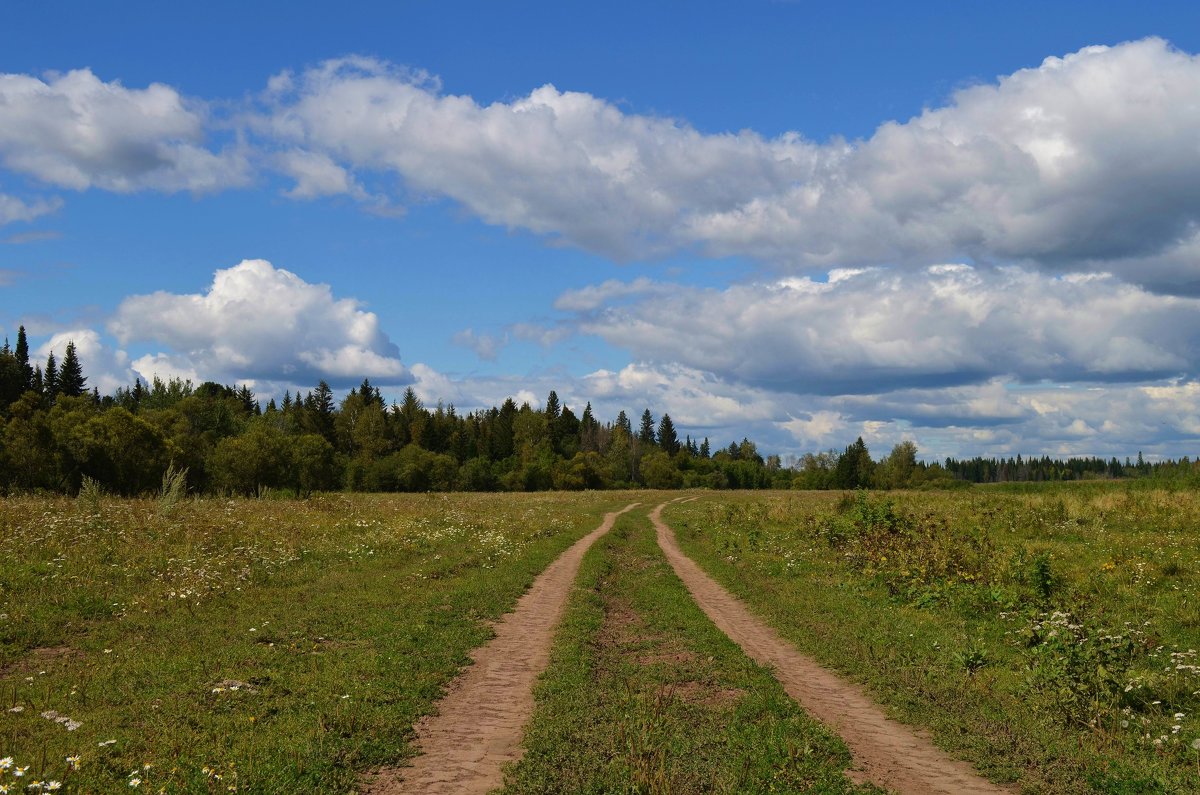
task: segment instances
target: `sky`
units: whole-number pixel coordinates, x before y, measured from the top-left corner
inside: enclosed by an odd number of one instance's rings
[[[748,435],[765,451],[790,455],[845,446],[861,435],[877,456],[910,439],[925,459],[995,455],[1196,456],[1200,443],[1200,9],[1193,3],[846,3],[787,2],[605,3],[491,2],[108,4],[47,0],[0,7],[0,332],[12,339],[23,324],[39,359],[75,341],[90,382],[103,392],[156,376],[249,385],[264,399],[324,381],[343,391],[368,378],[392,399],[411,385],[425,401],[471,410],[515,397],[539,406],[552,388],[577,412],[590,400],[598,417],[668,411],[681,432],[722,445]]]

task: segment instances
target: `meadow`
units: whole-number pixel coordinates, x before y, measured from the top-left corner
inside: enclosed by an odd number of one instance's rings
[[[965,758],[995,781],[1017,782],[1024,792],[1200,792],[1200,593],[1200,495],[1190,491],[1151,490],[1124,484],[1067,485],[1033,488],[980,488],[950,492],[740,494],[669,506],[663,516],[676,529],[683,550],[805,652],[866,687],[895,717],[930,731],[938,744]]]
[[[0,792],[349,792],[373,769],[413,754],[413,725],[542,568],[613,509],[641,501],[586,557],[537,695],[524,760],[508,769],[506,792],[853,791],[841,774],[850,760],[843,744],[790,701],[767,671],[753,664],[703,617],[659,554],[644,512],[669,495],[598,492],[518,494],[318,495],[308,499],[112,498],[88,488],[78,498],[9,498],[0,506]],[[993,779],[1032,793],[1200,792],[1200,494],[1118,483],[909,492],[696,492],[697,500],[671,504],[663,514],[688,554],[802,650],[865,687],[884,707]]]
[[[363,771],[411,755],[412,725],[431,705],[474,648],[490,638],[489,622],[509,610],[539,570],[628,496],[615,493],[500,495],[319,496],[308,500],[114,499],[86,490],[80,498],[11,498],[0,504],[0,791],[351,792]]]

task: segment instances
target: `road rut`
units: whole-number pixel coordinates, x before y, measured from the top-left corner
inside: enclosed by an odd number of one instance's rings
[[[379,771],[361,791],[368,795],[396,795],[400,793],[485,793],[502,785],[502,764],[520,759],[522,733],[535,705],[532,690],[536,678],[548,665],[551,643],[584,554],[596,540],[610,530],[618,516],[639,505],[635,503],[606,515],[599,527],[575,543],[544,570],[517,603],[495,626],[496,637],[473,653],[474,662],[459,675],[437,707],[437,714],[423,719],[416,726],[421,753],[410,766]]]
[[[979,776],[968,764],[955,760],[910,728],[890,718],[859,687],[846,682],[801,653],[703,571],[680,550],[673,531],[661,520],[662,504],[649,513],[660,545],[675,571],[709,618],[753,659],[774,669],[774,674],[794,700],[844,739],[857,767],[849,773],[855,781],[871,783],[903,794],[950,793],[965,795],[998,795],[1012,791],[991,783]]]

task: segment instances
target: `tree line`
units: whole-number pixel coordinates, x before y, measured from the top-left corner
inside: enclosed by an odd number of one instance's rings
[[[461,414],[451,405],[425,406],[411,387],[389,405],[367,378],[338,402],[326,381],[304,394],[288,392],[263,406],[249,388],[174,379],[142,381],[104,396],[89,386],[74,343],[67,343],[61,363],[50,353],[45,363],[31,364],[25,329],[20,327],[15,348],[6,341],[0,352],[0,491],[75,493],[88,478],[111,492],[134,496],[159,489],[166,470],[186,471],[188,488],[201,493],[252,494],[281,489],[302,495],[325,490],[380,491],[518,491],[629,488],[800,488],[815,489],[898,488],[1025,480],[1071,480],[1098,477],[1173,477],[1193,471],[1192,462],[1138,462],[1084,458],[978,458],[931,463],[919,460],[915,444],[906,440],[876,462],[861,437],[843,450],[812,453],[785,463],[776,455],[763,456],[748,438],[714,449],[707,438],[680,437],[669,414],[644,410],[635,424],[623,410],[611,421],[600,421],[588,402],[578,415],[551,390],[541,408],[507,399],[498,407]]]
[[[338,402],[326,381],[304,394],[288,392],[263,406],[249,388],[158,378],[104,395],[88,388],[74,343],[68,344],[61,365],[51,355],[44,365],[31,365],[24,327],[20,328],[16,347],[0,349],[0,490],[74,493],[87,477],[114,493],[133,495],[157,490],[168,467],[187,471],[188,487],[198,492],[250,494],[273,488],[303,494],[324,490],[395,491],[598,489],[636,487],[787,488],[791,477],[776,455],[764,458],[748,438],[714,450],[708,438],[680,437],[669,414],[644,409],[636,425],[623,410],[611,422],[597,419],[589,402],[578,415],[551,390],[542,409],[509,398],[501,406],[460,415],[453,405],[426,407],[410,387],[399,401],[388,404],[367,378]]]

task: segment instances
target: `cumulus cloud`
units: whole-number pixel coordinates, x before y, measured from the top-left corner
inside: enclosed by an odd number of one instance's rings
[[[725,381],[707,372],[675,364],[654,366],[642,363],[631,363],[619,371],[599,370],[582,377],[581,390],[599,400],[637,410],[649,406],[670,413],[675,424],[688,428],[717,428],[769,420],[778,415],[778,401],[776,397],[757,389]]]
[[[946,259],[1032,263],[1057,271],[1100,268],[1164,290],[1200,288],[1193,250],[1200,245],[1200,153],[1193,144],[1200,108],[1191,99],[1200,89],[1200,62],[1156,38],[1109,47],[1090,47],[955,93],[948,103],[904,122],[887,122],[866,140],[815,144],[793,133],[769,139],[750,131],[706,135],[677,120],[627,113],[598,97],[544,86],[512,101],[481,104],[469,96],[442,95],[438,82],[373,59],[336,59],[296,76],[273,80],[269,110],[257,123],[264,135],[319,158],[329,190],[351,190],[335,168],[400,174],[412,192],[451,197],[488,222],[555,236],[609,256],[636,257],[695,247],[717,255],[750,255],[783,267],[891,264],[923,265]],[[303,196],[315,192],[311,177],[300,173],[295,191]]]
[[[361,196],[362,191],[348,171],[340,166],[327,156],[322,154],[300,150],[292,150],[279,155],[277,159],[277,167],[285,174],[293,179],[296,184],[284,194],[293,199],[313,199],[323,196],[345,194]]]
[[[877,393],[908,386],[950,386],[1007,377],[1022,381],[1133,381],[1200,372],[1200,300],[1160,295],[1103,275],[1055,277],[1020,268],[986,269],[947,264],[918,271],[836,271],[822,281],[803,277],[705,290],[677,285],[649,300],[578,315],[579,328],[631,352],[635,359],[679,363],[753,386],[802,393]]]
[[[156,82],[143,89],[124,87],[119,81],[105,82],[86,68],[40,78],[22,74],[0,74],[0,104],[4,109],[4,123],[0,127],[0,162],[8,169],[60,187],[81,190],[94,187],[119,192],[144,190],[205,192],[247,183],[250,166],[236,147],[216,152],[205,147],[208,114],[202,103],[185,97],[171,87]]]
[[[54,352],[57,362],[61,364],[68,344],[73,342],[89,388],[96,388],[103,394],[112,394],[115,389],[132,383],[134,376],[130,366],[129,358],[125,351],[107,345],[96,330],[84,327],[60,330],[55,332],[41,344],[32,350],[32,364],[44,364],[50,353]]]
[[[560,91],[548,84],[517,100],[483,105],[468,96],[442,95],[438,84],[425,76],[364,57],[331,60],[298,76],[285,75],[272,81],[271,108],[258,127],[266,137],[322,154],[354,168],[399,173],[413,193],[454,198],[489,223],[560,236],[578,245],[621,258],[678,246],[676,231],[683,213],[711,213],[739,205],[761,195],[774,195],[811,173],[817,150],[793,134],[769,141],[752,132],[707,136],[676,120],[626,114],[608,102],[585,93]]]
[[[1200,107],[1189,100],[1200,88],[1200,61],[1156,38],[1110,47],[1092,47],[957,93],[946,107],[932,109],[907,122],[883,124],[872,137],[853,146],[828,169],[778,195],[760,197],[739,207],[688,219],[690,235],[720,252],[749,253],[768,259],[817,263],[877,263],[968,256],[981,260],[1032,261],[1069,271],[1089,262],[1129,263],[1128,276],[1137,279],[1136,262],[1194,241],[1200,213],[1200,157],[1192,132],[1200,121]],[[1174,281],[1197,279],[1195,264],[1170,275]]]
[[[408,383],[412,378],[400,361],[398,349],[381,329],[377,316],[352,298],[335,298],[329,285],[308,283],[295,274],[262,260],[246,260],[233,267],[217,271],[206,293],[181,295],[162,292],[125,298],[109,323],[109,330],[124,344],[136,341],[165,346],[167,350],[139,357],[132,365],[143,377],[174,375],[182,377],[242,382],[313,383],[322,378],[335,385],[352,385],[365,376],[382,385]]]

